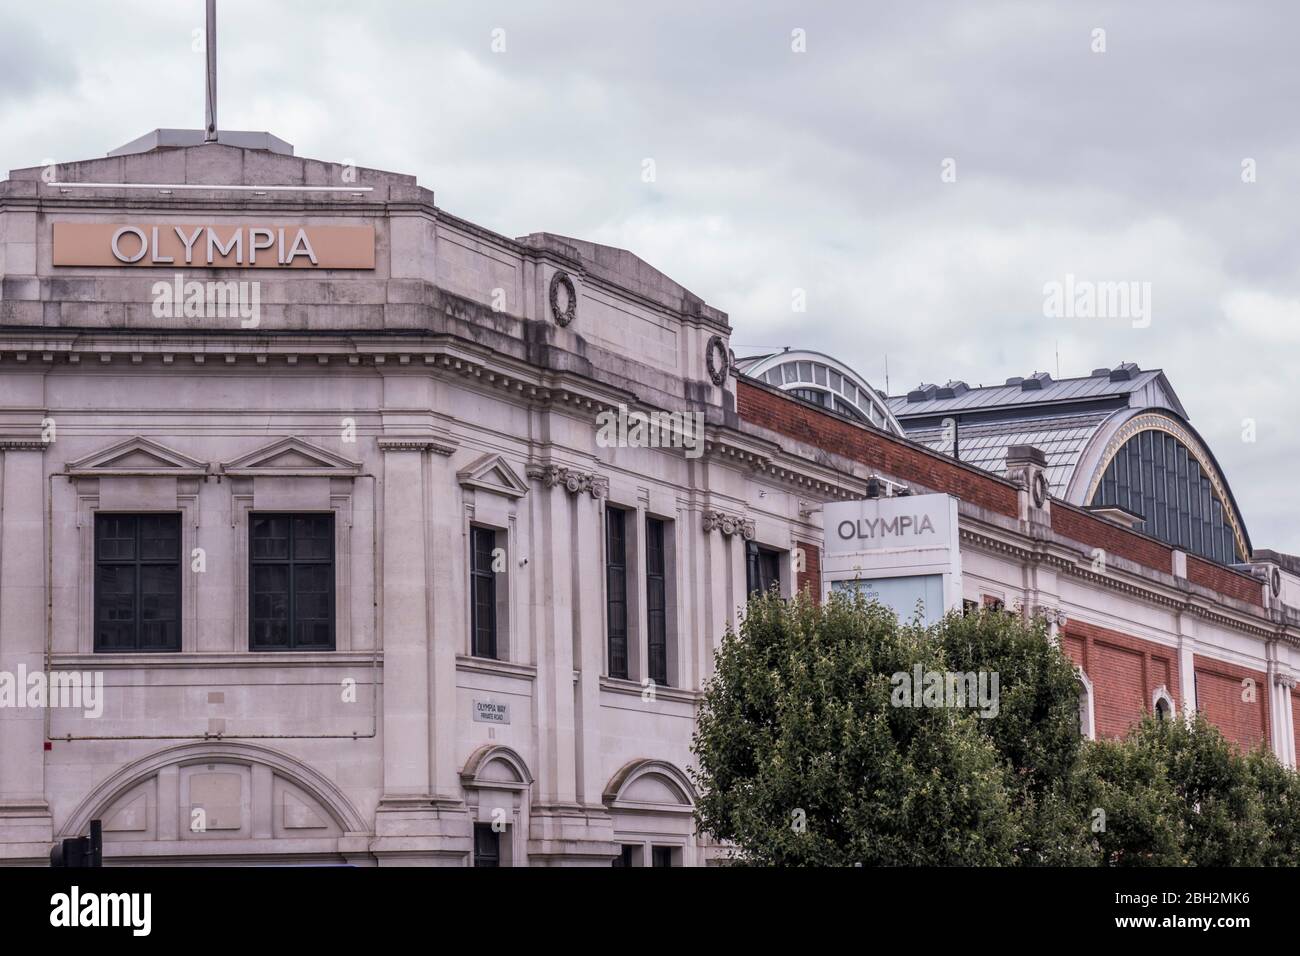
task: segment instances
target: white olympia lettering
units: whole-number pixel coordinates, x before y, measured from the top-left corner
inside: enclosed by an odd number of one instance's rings
[[[193,250],[194,245],[204,230],[203,227],[196,227],[192,236],[186,237],[182,227],[176,226],[175,231],[185,248],[185,264],[192,264]]]

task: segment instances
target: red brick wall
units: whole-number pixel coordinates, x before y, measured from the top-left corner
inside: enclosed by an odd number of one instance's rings
[[[814,602],[820,604],[821,584],[820,559],[820,550],[816,545],[800,542],[796,546],[804,552],[804,564],[805,570],[796,573],[796,589],[800,591],[808,588]]]
[[[1167,573],[1172,573],[1172,549],[1156,541],[1053,499],[1052,504],[1052,528],[1058,534],[1093,548],[1101,548],[1109,555],[1116,555]]]
[[[1181,708],[1181,689],[1176,649],[1094,625],[1071,620],[1063,627],[1062,644],[1070,658],[1084,670],[1093,686],[1095,728],[1098,737],[1121,737],[1151,709],[1154,691],[1163,684],[1174,699],[1176,708]]]
[[[1014,517],[1018,515],[1018,492],[1012,485],[972,467],[965,467],[918,445],[853,423],[800,402],[771,387],[740,379],[737,383],[737,410],[741,419],[864,464],[901,480],[916,482],[928,488],[947,492],[992,511]]]
[[[914,481],[930,489],[950,493],[989,510],[1014,517],[1018,516],[1018,494],[1012,485],[971,467],[966,467],[918,445],[850,422],[801,402],[772,387],[741,378],[737,382],[737,408],[740,419],[859,462],[904,481]],[[1095,547],[1165,573],[1172,573],[1172,547],[1067,504],[1052,499],[1052,528],[1058,534],[1091,548]],[[1188,580],[1219,592],[1262,607],[1262,585],[1250,577],[1188,555]]]
[[[1223,732],[1224,736],[1246,749],[1270,740],[1269,699],[1267,679],[1265,673],[1197,655],[1195,661],[1197,708]],[[1254,682],[1254,701],[1243,700],[1246,678]]]
[[[1245,602],[1263,606],[1263,582],[1243,573],[1237,572],[1189,554],[1187,558],[1187,577],[1191,582]]]

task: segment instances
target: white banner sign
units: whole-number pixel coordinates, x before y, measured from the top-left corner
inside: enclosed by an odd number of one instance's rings
[[[872,499],[849,502],[828,503],[824,507],[825,543],[827,554],[846,554],[891,549],[948,548],[952,543],[952,508],[950,496],[936,494]]]

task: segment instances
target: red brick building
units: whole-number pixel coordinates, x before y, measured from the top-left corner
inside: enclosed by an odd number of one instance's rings
[[[1296,711],[1292,704],[1300,663],[1300,562],[1286,555],[1253,549],[1228,482],[1162,372],[1125,365],[1084,378],[1054,381],[1044,373],[986,389],[959,382],[923,386],[904,396],[885,397],[830,357],[795,351],[738,360],[737,413],[742,425],[830,467],[847,470],[882,494],[946,493],[958,498],[962,598],[1045,617],[1078,669],[1082,689],[1081,726],[1088,736],[1119,737],[1147,711],[1162,716],[1200,711],[1241,747],[1267,745],[1287,764],[1295,767]],[[814,552],[797,584],[810,584],[822,564]]]

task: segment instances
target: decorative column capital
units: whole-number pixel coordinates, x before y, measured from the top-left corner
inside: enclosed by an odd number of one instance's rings
[[[1294,690],[1297,685],[1297,678],[1291,675],[1278,672],[1274,674],[1274,683],[1290,690]]]
[[[541,480],[545,488],[561,486],[569,493],[573,495],[589,493],[593,499],[599,500],[608,497],[609,483],[607,478],[591,472],[583,472],[555,465],[529,465],[526,470],[528,478]]]
[[[728,514],[719,510],[706,510],[703,515],[703,528],[706,533],[716,530],[720,531],[725,538],[738,533],[747,541],[755,539],[755,523],[753,519]]]
[[[1059,607],[1047,605],[1035,605],[1032,610],[1032,615],[1043,620],[1047,623],[1062,626],[1067,623],[1068,618],[1064,610]]]

